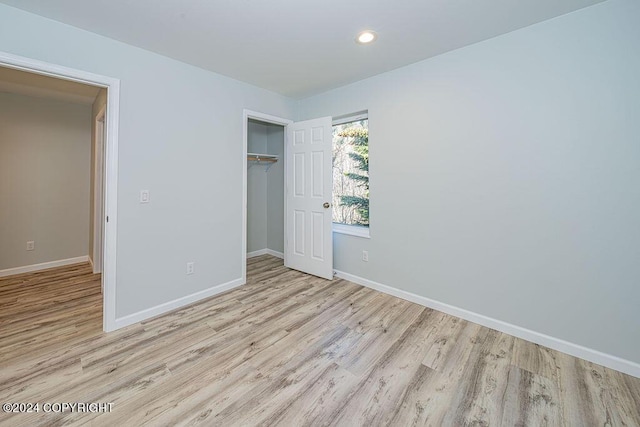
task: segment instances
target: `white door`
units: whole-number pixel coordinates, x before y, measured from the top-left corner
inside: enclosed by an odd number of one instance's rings
[[[332,211],[331,207],[332,185],[332,121],[331,116],[317,119],[294,123],[287,126],[286,175],[286,232],[285,265],[290,268],[328,279],[333,278]]]

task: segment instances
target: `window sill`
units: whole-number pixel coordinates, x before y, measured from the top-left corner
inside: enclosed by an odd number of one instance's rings
[[[336,233],[354,236],[364,238],[370,238],[370,231],[369,227],[366,227],[354,225],[350,225],[333,223],[333,232]]]

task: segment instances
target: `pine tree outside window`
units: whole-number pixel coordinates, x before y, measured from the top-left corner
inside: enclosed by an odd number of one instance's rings
[[[368,237],[369,219],[369,168],[368,119],[366,113],[340,119],[335,119],[333,127],[333,154],[332,158],[333,174],[333,213],[334,231]]]

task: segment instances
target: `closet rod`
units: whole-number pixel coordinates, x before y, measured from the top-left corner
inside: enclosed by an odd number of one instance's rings
[[[269,162],[274,163],[278,161],[278,160],[277,156],[261,155],[254,154],[250,154],[247,156],[247,160],[251,161],[262,162]]]

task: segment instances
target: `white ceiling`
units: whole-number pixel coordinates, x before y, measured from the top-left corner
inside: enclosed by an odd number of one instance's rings
[[[0,67],[0,92],[13,93],[29,96],[54,99],[75,103],[88,105],[92,105],[100,89],[97,87],[65,80],[4,67]]]
[[[597,3],[601,0],[269,0],[0,0],[6,4],[143,48],[295,98],[300,98],[315,94],[505,33]],[[366,28],[375,30],[379,34],[378,42],[369,46],[361,46],[354,43],[355,34]]]

